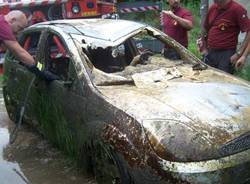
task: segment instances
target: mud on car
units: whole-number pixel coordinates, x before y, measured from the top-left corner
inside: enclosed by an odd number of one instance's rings
[[[51,82],[47,82],[37,76],[33,83],[26,106],[24,121],[35,127],[53,143],[70,155],[78,158],[78,162],[88,171],[92,171],[99,183],[117,183],[128,184],[132,183],[155,184],[171,183],[214,184],[248,183],[250,179],[250,115],[250,84],[245,81],[210,67],[204,64],[187,50],[168,36],[156,29],[144,24],[122,20],[87,19],[83,20],[68,20],[39,23],[28,28],[20,35],[19,42],[27,51],[35,57],[41,70],[47,70],[57,75],[59,79]],[[25,68],[11,53],[7,52],[4,65],[5,80],[3,89],[6,106],[10,118],[14,121],[19,111],[19,105],[23,102],[23,98],[34,75]],[[144,39],[158,40],[161,44],[173,48],[181,56],[181,60],[172,60],[164,58],[160,52],[145,47],[140,41]]]

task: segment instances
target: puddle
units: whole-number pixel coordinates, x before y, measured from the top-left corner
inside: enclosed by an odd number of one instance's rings
[[[59,151],[51,146],[45,139],[30,127],[23,125],[19,131],[16,141],[10,145],[9,142],[10,132],[14,127],[14,123],[9,120],[7,113],[5,109],[2,95],[2,91],[0,91],[0,183],[3,184],[96,184],[92,176],[85,176],[76,168],[75,164],[71,161]]]
[[[8,145],[9,139],[9,133],[7,128],[0,128],[0,168],[0,178],[1,184],[8,184],[12,183],[25,184],[27,183],[27,180],[23,174],[18,164],[16,163],[5,161],[3,156],[4,148]]]

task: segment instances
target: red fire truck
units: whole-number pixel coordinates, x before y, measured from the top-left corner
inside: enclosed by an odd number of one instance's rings
[[[81,18],[100,17],[110,15],[116,12],[116,0],[3,0],[0,4],[0,14],[6,14],[12,10],[19,10],[23,11],[26,15],[29,21],[30,25],[40,22],[50,20],[62,19]],[[2,73],[2,64],[4,56],[4,51],[0,49],[0,73]]]
[[[51,0],[16,0],[18,1],[12,0],[4,0],[4,2],[0,4],[0,14],[5,14],[14,9],[18,9],[26,13],[28,18],[32,18],[32,16],[43,15],[42,17],[47,20],[64,19],[76,18],[93,17],[99,17],[106,14],[115,13],[115,6],[116,2],[112,0],[113,1],[107,0]],[[38,15],[37,12],[41,12]]]

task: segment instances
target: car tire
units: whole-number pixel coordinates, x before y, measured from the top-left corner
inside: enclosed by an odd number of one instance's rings
[[[95,148],[94,152],[92,154],[92,167],[94,175],[98,183],[99,184],[132,184],[134,183],[132,178],[130,174],[129,173],[128,168],[125,161],[120,154],[119,154],[111,148],[102,146],[98,146],[98,148]]]

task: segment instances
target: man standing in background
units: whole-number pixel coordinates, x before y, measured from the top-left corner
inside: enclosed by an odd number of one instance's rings
[[[169,5],[170,9],[169,11],[165,10],[162,11],[162,18],[163,30],[166,34],[174,39],[182,45],[187,48],[188,46],[188,31],[192,29],[193,27],[193,20],[192,15],[189,11],[184,8],[183,9],[180,5],[180,0],[168,0]],[[180,59],[180,57],[177,52],[173,49],[169,48],[166,44],[164,51],[164,56],[169,59]]]
[[[250,28],[250,23],[248,18],[246,9],[236,2],[232,0],[214,0],[214,4],[210,7],[204,24],[204,28],[205,32],[203,35],[203,39],[204,43],[201,45],[205,46],[202,52],[206,55],[205,60],[206,64],[232,74],[234,68],[233,64],[237,69],[240,65],[244,61],[240,62],[238,60],[242,55],[247,46],[247,45],[250,40],[250,36],[249,32]],[[238,41],[239,31],[247,33],[243,42],[239,50],[236,51]]]

